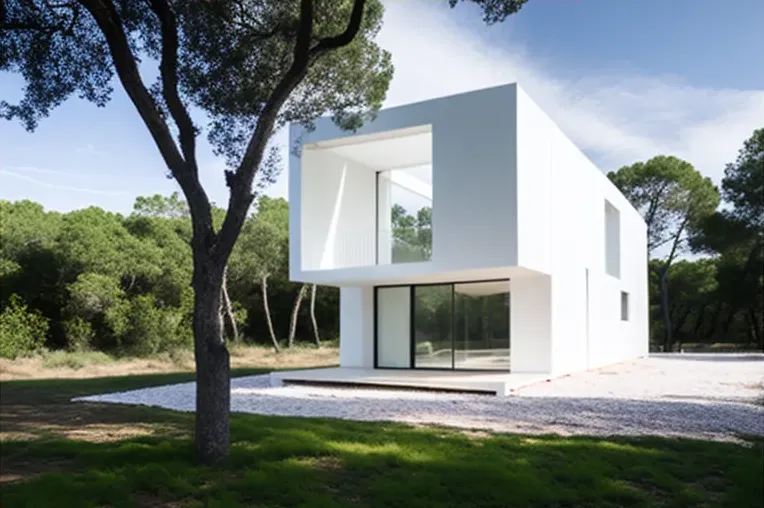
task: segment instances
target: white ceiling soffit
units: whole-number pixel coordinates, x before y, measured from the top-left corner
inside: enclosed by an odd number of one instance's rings
[[[398,129],[363,135],[355,135],[311,143],[307,143],[303,146],[308,149],[325,148],[337,148],[335,147],[357,144],[361,144],[391,139],[412,136],[425,133],[432,133],[432,125],[421,125],[412,127]]]
[[[432,201],[433,197],[432,185],[422,181],[402,171],[393,171],[386,173],[382,173],[379,175],[385,175],[389,178],[391,182],[413,193]]]
[[[340,156],[379,171],[429,165],[432,160],[432,137],[431,126],[428,125],[368,135],[355,136],[305,145],[305,149],[327,149]]]
[[[472,296],[487,296],[496,294],[509,293],[509,281],[494,281],[492,282],[484,282],[474,283],[456,284],[454,288],[456,293]]]

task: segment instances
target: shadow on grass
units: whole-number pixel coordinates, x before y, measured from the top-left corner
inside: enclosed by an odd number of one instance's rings
[[[509,436],[505,435],[475,438],[458,432],[430,428],[416,429],[402,425],[235,415],[232,422],[232,447],[229,462],[219,470],[194,465],[192,442],[185,438],[157,436],[98,443],[69,440],[36,440],[3,443],[3,458],[11,471],[19,464],[46,466],[42,475],[18,467],[18,479],[2,486],[2,505],[15,507],[136,506],[484,506],[488,507],[569,506],[702,506],[759,507],[762,498],[761,443],[752,447],[694,441],[655,439],[607,439]]]
[[[224,467],[213,469],[194,464],[192,440],[193,415],[146,407],[67,402],[71,397],[186,381],[189,377],[163,375],[90,380],[2,383],[1,429],[4,439],[0,453],[1,507],[86,507],[277,506],[462,507],[663,506],[760,508],[764,493],[762,474],[764,448],[761,441],[751,441],[749,446],[711,442],[651,438],[625,439],[566,438],[555,436],[489,435],[428,427],[416,428],[400,424],[259,416],[233,414],[231,457]]]

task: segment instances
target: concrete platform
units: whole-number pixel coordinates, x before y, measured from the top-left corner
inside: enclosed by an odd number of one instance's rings
[[[362,386],[388,388],[449,391],[472,393],[482,393],[506,396],[517,389],[533,384],[551,379],[551,374],[522,373],[445,371],[372,369],[339,367],[331,368],[276,372],[270,374],[272,387],[286,384],[335,385],[357,387]]]

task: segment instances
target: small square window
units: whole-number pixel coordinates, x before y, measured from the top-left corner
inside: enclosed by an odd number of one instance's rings
[[[629,321],[629,294],[625,292],[621,292],[621,321]]]

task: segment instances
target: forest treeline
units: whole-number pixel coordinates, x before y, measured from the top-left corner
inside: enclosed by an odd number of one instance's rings
[[[736,159],[725,166],[720,190],[708,178],[704,178],[691,164],[675,157],[660,156],[622,168],[607,175],[640,212],[647,223],[649,263],[650,317],[651,350],[679,350],[688,343],[735,343],[742,349],[764,349],[764,129],[757,129],[743,144]]]
[[[192,346],[192,259],[190,246],[191,224],[186,204],[176,195],[137,197],[132,214],[125,216],[95,207],[64,213],[45,210],[42,205],[31,201],[0,202],[0,356],[13,357],[40,349],[99,350],[114,354],[147,355]],[[338,338],[338,289],[329,287],[309,288],[288,281],[288,202],[262,196],[246,224],[228,265],[224,319],[228,339],[282,346],[302,341]],[[215,221],[222,222],[224,210],[215,209]],[[298,296],[301,301],[297,315],[293,315]],[[311,313],[317,326],[314,330]]]
[[[33,201],[0,202],[0,357],[15,357],[42,349],[95,350],[124,355],[148,355],[192,346],[191,223],[186,203],[175,195],[137,197],[132,213],[126,216],[92,207],[67,213],[48,211]],[[661,156],[613,171],[608,176],[644,216],[648,226],[651,350],[676,350],[690,343],[725,343],[764,350],[764,129],[759,129],[745,142],[736,161],[727,165],[720,190],[682,159]],[[246,222],[227,266],[221,312],[229,340],[281,347],[339,337],[339,293],[337,288],[308,286],[288,281],[288,201],[262,196]],[[393,213],[394,258],[405,261],[429,259],[431,246],[431,209],[425,208],[412,215],[397,206]],[[222,224],[224,210],[215,207],[213,220]]]

